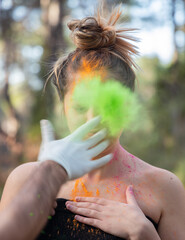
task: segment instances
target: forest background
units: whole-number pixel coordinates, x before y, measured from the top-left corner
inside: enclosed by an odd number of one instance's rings
[[[52,84],[48,84],[45,94],[43,94],[43,87],[53,62],[61,55],[75,49],[69,36],[69,31],[66,24],[72,18],[80,18],[94,14],[98,0],[31,0],[27,1],[19,0],[0,0],[0,196],[8,175],[17,166],[28,161],[36,161],[41,141],[39,121],[43,118],[51,120],[55,127],[58,138],[66,136],[69,132],[62,111],[62,105]],[[164,168],[176,173],[185,185],[185,0],[129,0],[119,1],[107,0],[108,7],[122,3],[124,25],[128,27],[132,27],[141,29],[134,35],[142,41],[137,43],[141,55],[135,60],[141,69],[136,71],[137,79],[136,90],[145,112],[141,119],[140,127],[133,131],[124,131],[121,137],[121,143],[127,151],[155,166]]]

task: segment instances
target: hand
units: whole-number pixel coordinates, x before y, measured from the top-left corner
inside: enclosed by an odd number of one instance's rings
[[[55,208],[57,207],[57,203],[58,202],[54,201],[53,205],[50,211],[50,215],[53,216],[55,215]]]
[[[126,192],[126,196],[127,204],[115,201],[98,198],[88,197],[76,197],[77,202],[67,201],[66,204],[67,209],[78,215],[75,215],[75,219],[82,223],[90,225],[100,229],[115,236],[126,239],[144,239],[139,237],[141,231],[144,225],[144,228],[148,220],[145,216],[140,208],[137,203],[133,191],[132,186],[128,186]],[[78,216],[82,214],[84,216]]]
[[[106,134],[106,129],[100,131],[89,138],[85,140],[82,139],[93,129],[98,125],[100,121],[100,117],[96,117],[84,124],[76,130],[70,135],[62,139],[58,140],[54,140],[54,133],[52,125],[48,120],[42,120],[41,124],[42,142],[38,159],[40,161],[52,160],[60,164],[66,170],[69,179],[73,179],[78,178],[91,171],[97,168],[102,166],[110,161],[112,157],[112,154],[109,154],[99,159],[91,161],[91,159],[98,155],[107,148],[109,144],[108,140],[98,143],[105,138]]]

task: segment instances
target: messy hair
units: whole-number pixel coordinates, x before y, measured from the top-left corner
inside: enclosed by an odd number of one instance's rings
[[[94,16],[84,18],[80,20],[79,19],[71,20],[67,25],[71,32],[71,37],[76,47],[76,49],[68,54],[59,58],[54,64],[50,77],[57,89],[60,97],[63,101],[65,95],[69,88],[72,82],[71,76],[75,74],[83,67],[84,61],[90,65],[94,71],[105,67],[109,75],[134,91],[135,79],[135,74],[133,68],[137,67],[133,59],[133,56],[138,55],[137,47],[133,44],[138,40],[129,34],[127,34],[135,30],[130,28],[116,27],[116,24],[122,15],[121,6],[113,8],[106,17],[103,4],[98,7],[98,9]]]

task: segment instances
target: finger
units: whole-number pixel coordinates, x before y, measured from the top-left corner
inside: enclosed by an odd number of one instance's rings
[[[73,205],[67,204],[66,207],[67,209],[76,214],[82,215],[88,217],[99,219],[100,219],[100,217],[101,213],[95,210],[88,209],[84,208],[79,208]]]
[[[107,200],[103,198],[91,197],[77,197],[74,199],[78,202],[89,202],[94,203],[105,206],[107,202]]]
[[[137,205],[138,206],[137,202],[135,198],[133,189],[132,185],[129,185],[126,190],[126,199],[128,204]]]
[[[67,201],[66,203],[66,207],[67,205],[71,205],[79,208],[84,208],[94,210],[101,212],[103,210],[103,206],[95,203],[81,202]]]
[[[104,129],[95,134],[85,141],[85,142],[87,146],[87,148],[93,147],[94,146],[99,142],[104,139],[107,133],[106,129]]]
[[[89,153],[91,158],[92,158],[98,155],[106,149],[109,145],[110,141],[109,140],[105,140],[107,141],[104,141],[93,148],[92,148],[88,150],[88,155]]]
[[[41,130],[42,142],[47,143],[45,142],[53,141],[54,139],[54,132],[53,127],[50,121],[46,120],[41,120],[40,123]]]
[[[99,228],[101,229],[101,225],[102,221],[97,219],[83,217],[78,215],[77,216],[76,214],[75,219],[80,222],[94,227]]]
[[[92,161],[91,159],[90,164],[91,164],[90,167],[90,171],[95,170],[93,169],[99,168],[108,163],[113,158],[113,154],[109,154],[107,155],[102,157],[102,158],[95,160]]]
[[[81,126],[71,134],[71,138],[74,140],[82,140],[85,135],[87,134],[99,124],[101,119],[99,115],[98,117],[96,117],[87,122]]]
[[[100,210],[104,206],[109,206],[115,204],[117,205],[118,203],[118,201],[101,198],[93,197],[76,197],[75,200],[77,202],[83,202],[94,203],[100,206]]]

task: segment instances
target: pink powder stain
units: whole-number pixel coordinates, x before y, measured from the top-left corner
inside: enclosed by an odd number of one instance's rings
[[[126,167],[130,169],[132,167],[130,165],[126,164],[125,165]]]
[[[120,180],[120,176],[114,176],[113,178],[118,181]]]
[[[131,195],[135,196],[134,191],[134,190],[129,188],[129,191]]]
[[[126,161],[122,160],[122,164],[126,167],[130,169],[131,169],[131,166],[128,164],[124,162]]]
[[[116,150],[113,155],[113,159],[112,157],[111,161],[109,161],[108,165],[112,164],[113,162],[114,161],[118,159],[118,150]]]
[[[129,155],[132,157],[130,158],[135,158],[135,156],[129,153]]]

